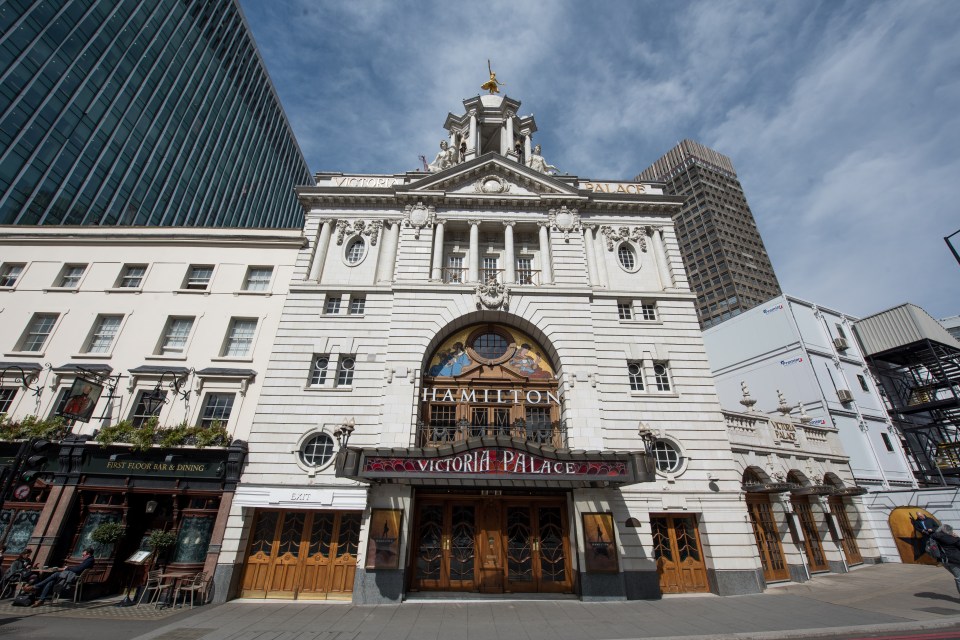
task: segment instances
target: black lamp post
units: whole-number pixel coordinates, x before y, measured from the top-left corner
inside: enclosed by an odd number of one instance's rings
[[[155,386],[151,391],[145,392],[141,398],[147,414],[153,416],[158,415],[160,409],[167,401],[167,395],[163,388],[164,379],[168,376],[172,376],[172,380],[166,385],[173,391],[175,395],[185,400],[189,394],[189,390],[182,391],[185,375],[170,371],[163,371]]]

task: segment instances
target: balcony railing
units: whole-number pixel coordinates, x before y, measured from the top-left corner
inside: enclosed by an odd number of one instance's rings
[[[467,282],[467,278],[468,272],[467,268],[461,267],[445,267],[442,271],[443,282],[449,284],[461,284]]]
[[[479,275],[480,282],[487,284],[494,283],[503,282],[503,270],[494,268],[481,268]]]
[[[471,438],[502,436],[557,448],[567,448],[567,431],[565,421],[545,422],[527,422],[523,420],[516,420],[512,424],[496,425],[477,425],[465,420],[461,420],[454,422],[447,421],[429,422],[417,422],[417,447],[437,447],[464,441]]]
[[[516,275],[515,279],[517,285],[540,285],[540,270],[524,269],[518,268],[516,271]]]

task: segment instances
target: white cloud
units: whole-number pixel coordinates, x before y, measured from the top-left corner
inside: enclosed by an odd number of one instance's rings
[[[941,238],[960,227],[956,213],[960,131],[960,14],[941,2],[809,2],[583,3],[496,1],[479,6],[432,2],[292,2],[280,13],[264,2],[242,2],[311,169],[393,173],[416,167],[418,154],[433,157],[447,111],[459,112],[461,99],[479,94],[489,57],[509,96],[523,100],[522,114],[535,113],[546,158],[564,170],[595,178],[630,178],[683,138],[694,138],[732,157],[785,291],[861,316],[910,299],[937,316],[960,313],[960,271]]]

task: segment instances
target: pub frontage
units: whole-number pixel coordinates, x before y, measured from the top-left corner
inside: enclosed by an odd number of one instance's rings
[[[505,95],[484,95],[464,100],[462,113],[447,115],[442,151],[423,170],[378,175],[316,174],[316,185],[297,189],[306,214],[305,244],[298,258],[249,438],[249,456],[231,508],[215,579],[218,593],[248,598],[341,599],[370,604],[428,597],[536,593],[589,600],[656,598],[667,592],[755,593],[763,589],[764,579],[726,427],[712,381],[671,218],[683,202],[653,183],[588,180],[558,171],[542,158],[533,116],[518,116],[519,102]]]

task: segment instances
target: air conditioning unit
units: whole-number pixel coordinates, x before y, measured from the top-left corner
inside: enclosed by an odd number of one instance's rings
[[[841,337],[836,337],[838,338],[834,338],[833,343],[836,349],[840,351],[843,351],[849,348],[848,342],[845,338]]]
[[[850,390],[844,389],[839,389],[837,392],[840,403],[847,403],[853,401],[853,396]]]

